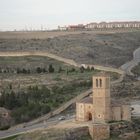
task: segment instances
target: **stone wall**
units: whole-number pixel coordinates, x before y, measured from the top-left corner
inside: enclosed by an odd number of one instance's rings
[[[83,103],[76,103],[76,121],[85,121],[85,115],[84,114],[85,108]]]
[[[129,105],[123,105],[122,108],[122,120],[132,121],[131,120],[131,109]]]
[[[111,111],[112,109],[112,117],[111,115],[112,119],[113,120],[118,121],[122,120],[131,121],[131,110],[129,109],[131,109],[130,105],[120,105],[122,106],[118,106],[112,107]]]
[[[89,131],[91,136],[93,140],[104,140],[109,138],[110,136],[110,126],[107,124],[91,124],[89,127]]]
[[[87,126],[83,127],[71,128],[66,129],[62,128],[58,129],[60,128],[53,128],[41,130],[38,130],[31,132],[21,135],[17,136],[16,140],[82,140],[83,139],[87,140],[91,140],[91,138],[89,134],[89,130]]]
[[[86,103],[88,104],[80,103],[76,103],[76,121],[82,121],[80,122],[85,121],[87,121],[92,120],[94,115],[93,114],[93,104],[90,104]]]
[[[120,121],[122,119],[121,116],[121,107],[112,107],[112,117],[111,115],[112,119],[113,120]]]

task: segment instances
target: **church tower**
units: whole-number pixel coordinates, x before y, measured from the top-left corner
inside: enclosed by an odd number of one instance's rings
[[[93,101],[94,115],[93,122],[96,123],[105,123],[109,121],[110,119],[110,109],[111,111],[110,106],[110,77],[104,73],[94,76],[93,77]]]

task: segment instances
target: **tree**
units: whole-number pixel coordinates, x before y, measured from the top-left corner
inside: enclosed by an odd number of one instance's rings
[[[75,68],[71,68],[70,72],[75,72],[76,71]]]
[[[27,74],[27,70],[23,68],[22,73]]]
[[[49,73],[53,73],[54,72],[54,68],[53,68],[52,64],[50,64],[48,69]]]
[[[88,66],[86,70],[89,71],[91,70],[89,66]]]
[[[12,84],[10,84],[9,87],[10,91],[12,88]]]
[[[59,66],[58,73],[61,73],[63,71],[61,66]]]
[[[94,71],[94,67],[92,65],[91,70]]]
[[[17,75],[18,74],[22,72],[21,71],[18,67],[16,70]]]
[[[39,67],[37,67],[36,70],[37,73],[41,73],[42,71],[43,70]]]
[[[47,72],[45,68],[43,68],[42,71],[43,73]]]
[[[8,109],[12,109],[18,106],[16,105],[18,104],[17,101],[17,99],[14,92],[12,90],[12,92],[8,94],[7,92],[6,96],[7,94],[6,100],[7,98],[5,105]]]
[[[29,75],[31,73],[30,69],[28,69],[27,72]]]
[[[80,72],[83,73],[85,69],[82,65],[80,68]]]

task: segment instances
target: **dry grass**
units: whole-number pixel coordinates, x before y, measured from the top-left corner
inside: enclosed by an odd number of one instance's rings
[[[112,29],[114,30],[110,29],[109,30],[103,29],[101,30],[97,29],[99,30],[89,31],[60,31],[62,32],[58,31],[27,31],[29,32],[24,31],[14,32],[15,31],[11,32],[0,32],[0,38],[7,39],[36,39],[34,38],[39,39],[53,38],[54,37],[67,35],[74,34],[86,33],[99,34],[106,33],[104,34],[109,33],[115,33],[126,32],[130,32],[137,31],[137,29]]]
[[[26,33],[20,32],[0,33],[0,51],[45,51],[67,58],[73,59],[78,62],[81,63],[95,64],[118,67],[125,63],[127,61],[131,60],[133,51],[140,46],[140,41],[139,39],[140,35],[140,31],[131,32],[131,31],[127,32],[111,31],[92,31],[88,32],[87,31],[83,32],[24,32]]]

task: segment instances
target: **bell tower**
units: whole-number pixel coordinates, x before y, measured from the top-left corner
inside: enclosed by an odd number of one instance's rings
[[[105,123],[109,121],[110,119],[110,78],[107,74],[103,73],[100,74],[95,76],[93,76],[93,103],[94,113],[94,117],[93,119],[94,123]]]

